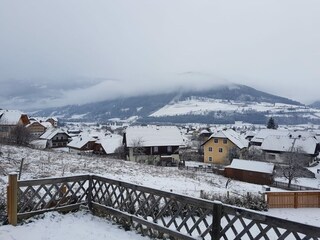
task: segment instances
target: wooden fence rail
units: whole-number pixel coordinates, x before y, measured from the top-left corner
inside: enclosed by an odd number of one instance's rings
[[[9,223],[17,224],[14,217],[18,220],[48,211],[57,210],[71,210],[76,209],[83,205],[87,206],[93,214],[105,216],[121,224],[126,228],[133,228],[145,235],[155,238],[163,238],[170,237],[176,239],[303,239],[320,239],[320,231],[318,227],[311,226],[269,216],[252,211],[223,204],[219,202],[214,202],[136,185],[130,183],[93,175],[84,175],[71,177],[23,181],[16,181],[13,175],[9,182],[8,195]],[[13,188],[17,187],[16,193]]]
[[[320,208],[320,191],[293,191],[291,192],[266,192],[267,197],[267,201],[269,208]]]

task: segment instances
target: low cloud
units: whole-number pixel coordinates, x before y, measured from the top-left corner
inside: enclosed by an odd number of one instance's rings
[[[29,110],[32,109],[54,107],[77,104],[83,104],[119,98],[142,95],[152,95],[160,93],[170,93],[176,91],[201,90],[215,87],[229,82],[219,77],[204,73],[191,71],[175,74],[169,74],[161,76],[136,76],[132,78],[119,79],[113,78],[97,78],[92,80],[84,78],[81,80],[70,80],[63,82],[56,82],[44,81],[40,84],[38,81],[35,85],[32,81],[24,81],[20,80],[3,82],[8,90],[11,86],[15,85],[18,87],[11,91],[0,90],[1,98],[2,108],[17,108]]]

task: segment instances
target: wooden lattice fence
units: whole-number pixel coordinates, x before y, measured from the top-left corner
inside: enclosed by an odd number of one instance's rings
[[[9,222],[14,225],[14,214],[18,220],[37,214],[53,210],[72,210],[77,209],[82,205],[87,206],[93,214],[105,216],[121,224],[124,228],[135,229],[139,232],[152,238],[197,239],[320,239],[320,229],[316,227],[276,218],[252,211],[223,204],[219,202],[215,202],[199,199],[124,182],[93,175],[85,175],[71,177],[24,181],[17,181],[15,184],[12,178],[8,188],[8,198]],[[14,185],[18,189],[15,194]]]

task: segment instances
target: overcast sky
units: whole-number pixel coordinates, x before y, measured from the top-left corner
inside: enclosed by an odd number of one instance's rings
[[[81,104],[121,96],[170,91],[174,88],[207,88],[223,82],[241,83],[274,94],[300,101],[307,104],[320,98],[320,0],[116,0],[27,0],[0,0],[0,108],[16,108],[61,106],[67,104]]]

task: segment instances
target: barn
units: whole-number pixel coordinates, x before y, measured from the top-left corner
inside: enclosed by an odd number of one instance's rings
[[[229,178],[246,182],[264,185],[269,185],[273,182],[273,178],[274,164],[270,163],[263,162],[250,160],[234,159],[233,159],[232,163],[228,166],[226,166],[224,172],[225,176]]]

